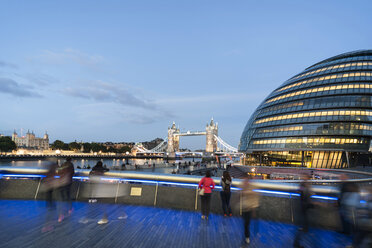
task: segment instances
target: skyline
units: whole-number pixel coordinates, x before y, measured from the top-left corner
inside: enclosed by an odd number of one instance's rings
[[[370,30],[372,4],[368,1],[357,1],[358,4],[340,0],[336,5],[331,2],[318,1],[308,2],[277,1],[228,3],[223,1],[205,2],[144,2],[137,3],[113,1],[103,3],[66,1],[62,3],[32,2],[25,1],[20,4],[9,1],[0,8],[0,27],[3,32],[0,54],[0,102],[2,109],[1,134],[11,135],[14,129],[32,130],[40,137],[48,130],[52,142],[57,139],[67,142],[77,140],[101,142],[110,141],[116,142],[125,141],[141,142],[166,137],[168,128],[174,120],[182,131],[202,131],[212,117],[219,123],[219,136],[229,144],[237,147],[244,127],[253,112],[270,92],[291,77],[321,60],[349,51],[371,48],[372,35]],[[181,138],[180,148],[202,149],[205,145],[205,137]]]

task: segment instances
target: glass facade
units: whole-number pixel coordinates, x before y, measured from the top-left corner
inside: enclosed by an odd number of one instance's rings
[[[365,157],[369,158],[369,152],[371,144],[372,130],[372,50],[363,50],[343,54],[327,59],[309,67],[302,72],[289,79],[276,89],[263,101],[252,115],[242,134],[239,146],[240,151],[247,153],[246,163],[277,166],[304,166],[318,168],[341,168],[360,163],[365,163]]]

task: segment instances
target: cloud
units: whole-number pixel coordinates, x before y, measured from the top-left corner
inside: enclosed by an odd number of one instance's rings
[[[236,101],[240,102],[246,100],[258,100],[263,99],[261,95],[257,93],[243,93],[229,94],[224,94],[205,95],[195,96],[188,96],[172,98],[173,97],[164,97],[160,98],[154,103],[159,104],[197,104],[201,103],[222,102],[236,102]]]
[[[150,110],[155,110],[157,106],[152,102],[148,100],[142,99],[136,96],[130,92],[126,89],[115,85],[103,82],[97,82],[85,87],[71,88],[67,88],[63,90],[64,94],[74,97],[83,98],[93,100],[99,102],[112,102],[120,104],[124,106],[128,106]]]
[[[122,106],[111,102],[101,102],[97,103],[81,104],[74,106],[76,113],[76,118],[79,122],[84,123],[94,120],[94,125],[100,126],[109,124],[107,123],[118,125],[125,123],[139,124],[143,125],[150,124],[164,120],[164,118],[173,118],[174,116],[164,111],[155,111],[143,109],[136,109],[129,107]]]
[[[41,95],[33,91],[32,92],[32,87],[24,85],[22,85],[11,79],[7,78],[0,78],[0,93],[3,93],[12,95],[20,97],[42,97]]]
[[[0,61],[0,67],[8,67],[13,69],[17,69],[19,67],[16,65],[11,63],[3,62],[5,61]]]
[[[40,59],[42,62],[50,64],[68,64],[72,62],[76,63],[82,66],[95,66],[103,62],[104,60],[102,56],[96,55],[89,55],[84,53],[77,50],[72,49],[68,48],[69,49],[65,49],[61,52],[57,52],[48,50],[44,50],[42,54],[38,56],[33,58],[34,59]]]
[[[37,85],[44,86],[52,84],[57,83],[60,81],[52,76],[42,73],[35,73],[31,74],[29,73],[24,75],[18,74],[18,76],[20,76],[26,79],[30,82]]]

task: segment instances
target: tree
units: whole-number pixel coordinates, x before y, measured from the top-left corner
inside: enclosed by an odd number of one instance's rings
[[[83,145],[84,151],[82,152],[86,153],[90,153],[91,149],[91,144],[89,143],[84,143]]]
[[[55,140],[52,144],[52,146],[51,144],[52,149],[58,150],[56,149],[61,150],[68,150],[68,145],[63,142],[64,141],[59,140]]]
[[[0,138],[0,151],[5,152],[11,151],[16,149],[17,148],[15,143],[16,142],[12,141],[11,137],[5,136],[1,137]]]
[[[123,146],[118,149],[118,153],[122,153],[131,152],[131,147],[127,146]]]
[[[72,142],[68,144],[69,150],[76,151],[81,149],[81,145],[79,143],[75,142]]]

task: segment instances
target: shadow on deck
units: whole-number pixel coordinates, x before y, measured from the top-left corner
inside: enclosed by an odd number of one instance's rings
[[[147,207],[96,203],[92,204],[77,202],[73,203],[74,211],[71,216],[58,223],[58,204],[56,210],[46,210],[44,201],[0,200],[0,247],[96,247],[170,247],[174,248],[179,247],[225,247],[292,247],[294,235],[297,229],[294,225],[265,221],[258,221],[251,224],[252,237],[250,246],[243,244],[243,223],[241,218],[235,217],[228,217],[212,214],[208,221],[202,220],[199,213],[195,212],[184,211]],[[311,229],[302,243],[303,247],[344,247],[351,244],[350,239],[333,231],[317,229]],[[110,223],[98,226],[97,221],[101,218],[104,210],[106,210]],[[128,215],[127,219],[118,219],[124,212]],[[84,217],[88,219],[87,223],[78,222]]]

